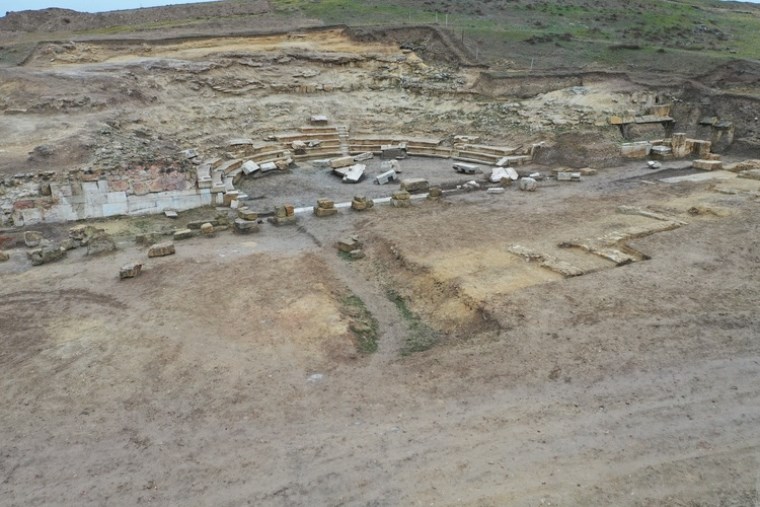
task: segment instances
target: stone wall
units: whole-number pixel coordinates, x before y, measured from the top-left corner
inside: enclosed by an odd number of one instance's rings
[[[0,181],[0,204],[2,224],[20,226],[124,215],[136,215],[160,213],[167,209],[185,210],[212,204],[211,189],[196,189],[195,174],[176,167],[154,166],[104,171],[74,171],[58,176],[51,172],[38,174],[22,174]]]

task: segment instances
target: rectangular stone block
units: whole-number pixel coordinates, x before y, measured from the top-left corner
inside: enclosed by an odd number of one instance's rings
[[[354,156],[353,159],[357,162],[368,160],[374,158],[374,154],[371,152],[366,152]]]
[[[334,169],[351,166],[355,163],[354,158],[350,156],[335,158],[330,160],[330,166]]]
[[[337,214],[338,210],[334,208],[327,208],[329,209],[322,208],[315,206],[314,209],[314,214],[318,217],[324,217],[333,216]]]
[[[231,206],[231,205],[233,201],[237,201],[239,197],[239,192],[234,190],[233,191],[229,191],[224,194],[223,201],[223,205],[228,207]]]
[[[652,144],[648,142],[641,142],[637,143],[629,143],[621,145],[621,153],[623,157],[628,158],[645,158],[649,156]]]
[[[254,221],[258,219],[258,214],[254,211],[246,207],[237,209],[237,214],[239,218],[250,221]]]
[[[261,169],[259,165],[255,162],[250,160],[245,162],[242,166],[242,170],[245,175],[249,175],[253,174]]]
[[[297,221],[297,216],[291,216],[281,217],[277,216],[275,217],[271,217],[267,220],[274,225],[279,227],[280,226],[295,225]]]
[[[334,200],[323,198],[317,200],[317,207],[324,209],[331,209],[335,207],[335,203]]]
[[[172,255],[176,253],[174,244],[171,242],[162,242],[164,243],[159,243],[150,247],[148,251],[148,256],[152,258],[157,257]]]
[[[366,168],[365,164],[355,164],[345,169],[344,169],[342,181],[345,183],[357,183],[363,179]]]
[[[718,160],[703,160],[699,159],[692,162],[692,167],[696,169],[705,170],[709,171],[722,169],[722,161]]]
[[[236,218],[233,224],[233,231],[239,234],[247,234],[259,232],[260,227],[257,221],[251,221],[240,218]]]
[[[123,203],[126,204],[127,198],[126,192],[110,192],[106,194],[106,202],[109,204]]]
[[[380,174],[376,176],[375,181],[376,185],[377,184],[383,185],[393,181],[397,181],[398,177],[396,171],[392,169],[387,171]]]
[[[351,236],[352,237],[343,238],[339,240],[337,244],[337,248],[342,252],[348,253],[355,250],[359,249],[363,246],[357,237]]]
[[[401,181],[401,189],[411,193],[421,193],[429,191],[429,183],[426,179],[420,178],[409,178]]]
[[[174,240],[183,240],[192,238],[194,235],[193,231],[189,229],[182,229],[174,232],[173,237]]]
[[[102,205],[102,216],[106,217],[110,216],[114,216],[125,215],[128,213],[128,205],[125,201],[124,203],[120,203],[106,204]]]

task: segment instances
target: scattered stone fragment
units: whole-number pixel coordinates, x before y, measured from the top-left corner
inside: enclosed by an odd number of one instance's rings
[[[503,180],[510,179],[509,175],[505,168],[501,167],[493,168],[489,177],[490,182],[495,183],[499,183]]]
[[[174,240],[183,240],[192,238],[194,235],[193,231],[190,229],[182,229],[174,232],[173,237]]]
[[[267,163],[260,164],[260,169],[262,173],[270,172],[278,169],[277,163],[273,162],[265,162]]]
[[[480,184],[474,180],[471,180],[460,187],[466,190],[476,190],[480,188]]]
[[[426,179],[420,178],[409,178],[401,181],[401,189],[410,193],[421,193],[428,192],[430,187],[429,183]]]
[[[120,279],[136,278],[141,272],[142,264],[138,263],[134,263],[130,263],[125,265],[120,268],[119,275]]]
[[[165,216],[169,218],[174,219],[178,218],[178,214],[177,211],[173,210],[168,210],[168,209],[164,211]]]
[[[435,187],[430,187],[429,192],[427,198],[427,200],[434,201],[440,200],[441,199],[443,195],[443,191],[440,187],[434,186]]]
[[[751,170],[760,170],[760,159],[750,159],[746,160],[729,164],[724,164],[724,169],[730,171],[739,173],[744,171]]]
[[[654,161],[648,161],[647,164],[650,169],[658,169],[662,167],[662,165],[660,162]]]
[[[262,168],[255,162],[251,160],[244,162],[241,168],[243,172],[247,176],[259,171]]]
[[[174,244],[171,242],[164,242],[153,245],[149,248],[148,253],[148,257],[152,258],[165,256],[172,255],[176,253]]]
[[[395,159],[384,161],[381,162],[381,171],[385,172],[393,170],[398,174],[402,173],[400,166],[400,162]]]
[[[505,189],[502,187],[496,187],[492,188],[488,188],[487,191],[488,194],[503,194],[505,193]]]
[[[357,249],[349,252],[349,255],[352,260],[357,260],[365,258],[365,254],[363,250],[361,249]]]
[[[269,222],[276,226],[291,225],[296,224],[296,217],[294,211],[294,207],[291,205],[285,205],[283,206],[279,206],[275,208],[275,216],[268,219]]]
[[[99,255],[115,251],[116,249],[116,244],[110,235],[101,230],[96,232],[90,237],[87,243],[87,255]]]
[[[353,251],[358,250],[362,248],[362,244],[357,236],[349,236],[351,237],[344,238],[338,241],[337,247],[341,252],[350,253]]]
[[[292,225],[296,224],[297,220],[296,216],[288,216],[284,217],[272,217],[268,218],[269,222],[276,226],[283,226]]]
[[[308,145],[304,142],[299,140],[296,140],[291,143],[291,147],[296,155],[302,155],[306,154],[307,146]]]
[[[62,258],[66,255],[66,250],[57,245],[52,245],[34,249],[27,252],[27,254],[31,261],[32,265],[36,266],[56,261]]]
[[[523,191],[534,192],[537,188],[537,181],[533,178],[526,177],[521,179],[520,180],[519,185],[519,189]]]
[[[83,241],[87,234],[88,226],[80,225],[81,226],[76,226],[69,229],[68,234],[70,238],[79,241]]]
[[[563,171],[557,173],[557,178],[556,176],[557,181],[562,181],[581,182],[581,172],[573,172]]]
[[[345,183],[357,183],[363,179],[365,170],[366,170],[366,165],[362,164],[355,164],[345,169],[342,170],[343,175],[342,180]]]
[[[376,176],[375,181],[376,184],[384,185],[393,181],[397,181],[398,177],[396,171],[392,169],[387,171],[380,174]]]
[[[738,173],[738,177],[747,179],[760,180],[760,169],[747,169]]]
[[[350,166],[355,164],[354,157],[350,156],[346,156],[342,157],[335,158],[330,160],[330,165],[333,169],[337,169]]]
[[[390,201],[392,206],[397,208],[401,208],[410,207],[411,203],[410,201],[411,197],[408,191],[401,190],[403,191],[394,192]]]
[[[318,199],[317,204],[314,208],[314,214],[318,217],[324,217],[336,215],[338,211],[335,207],[335,202],[330,199],[323,199]]]
[[[186,150],[181,151],[181,155],[185,157],[187,159],[194,159],[198,157],[199,155],[196,149],[188,149]]]
[[[515,169],[511,167],[497,167],[493,168],[489,179],[492,183],[500,183],[505,186],[511,185],[511,182],[519,179],[519,175]]]
[[[364,211],[370,209],[374,206],[374,201],[371,199],[369,199],[365,196],[355,196],[351,203],[351,208],[357,211]]]
[[[40,232],[34,231],[24,231],[24,242],[27,247],[31,248],[35,248],[40,246],[40,244],[43,240],[43,236]]]
[[[211,237],[213,236],[215,232],[215,228],[212,224],[207,222],[202,225],[200,229],[201,233],[204,237]]]
[[[477,165],[460,162],[452,164],[455,171],[463,174],[475,174],[481,172],[481,168]]]
[[[246,220],[239,218],[234,221],[233,226],[233,232],[240,234],[246,234],[255,233],[260,231],[260,227],[257,221]]]
[[[5,262],[9,260],[10,259],[10,255],[8,253],[1,250],[0,251],[0,262]]]
[[[237,217],[245,220],[254,221],[258,219],[258,213],[254,211],[247,207],[242,207],[237,209]]]
[[[312,115],[310,118],[310,123],[313,125],[322,126],[327,125],[329,121],[327,116],[322,114],[318,114],[316,115]]]
[[[589,167],[587,167],[579,170],[582,176],[593,176],[597,174],[597,170]]]
[[[374,154],[371,152],[364,152],[366,153],[361,153],[353,157],[354,161],[357,162],[368,160],[374,158]]]

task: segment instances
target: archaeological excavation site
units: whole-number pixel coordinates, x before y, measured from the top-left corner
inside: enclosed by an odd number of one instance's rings
[[[91,13],[61,8],[7,11],[0,27],[0,505],[407,506],[760,506],[760,4],[711,0],[656,1],[424,0],[224,0],[213,2]]]

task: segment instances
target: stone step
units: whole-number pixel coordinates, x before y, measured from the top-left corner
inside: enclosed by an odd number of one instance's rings
[[[516,148],[492,146],[488,145],[462,143],[460,144],[454,144],[454,149],[464,152],[483,153],[483,154],[494,155],[500,157],[514,155],[517,150]]]

